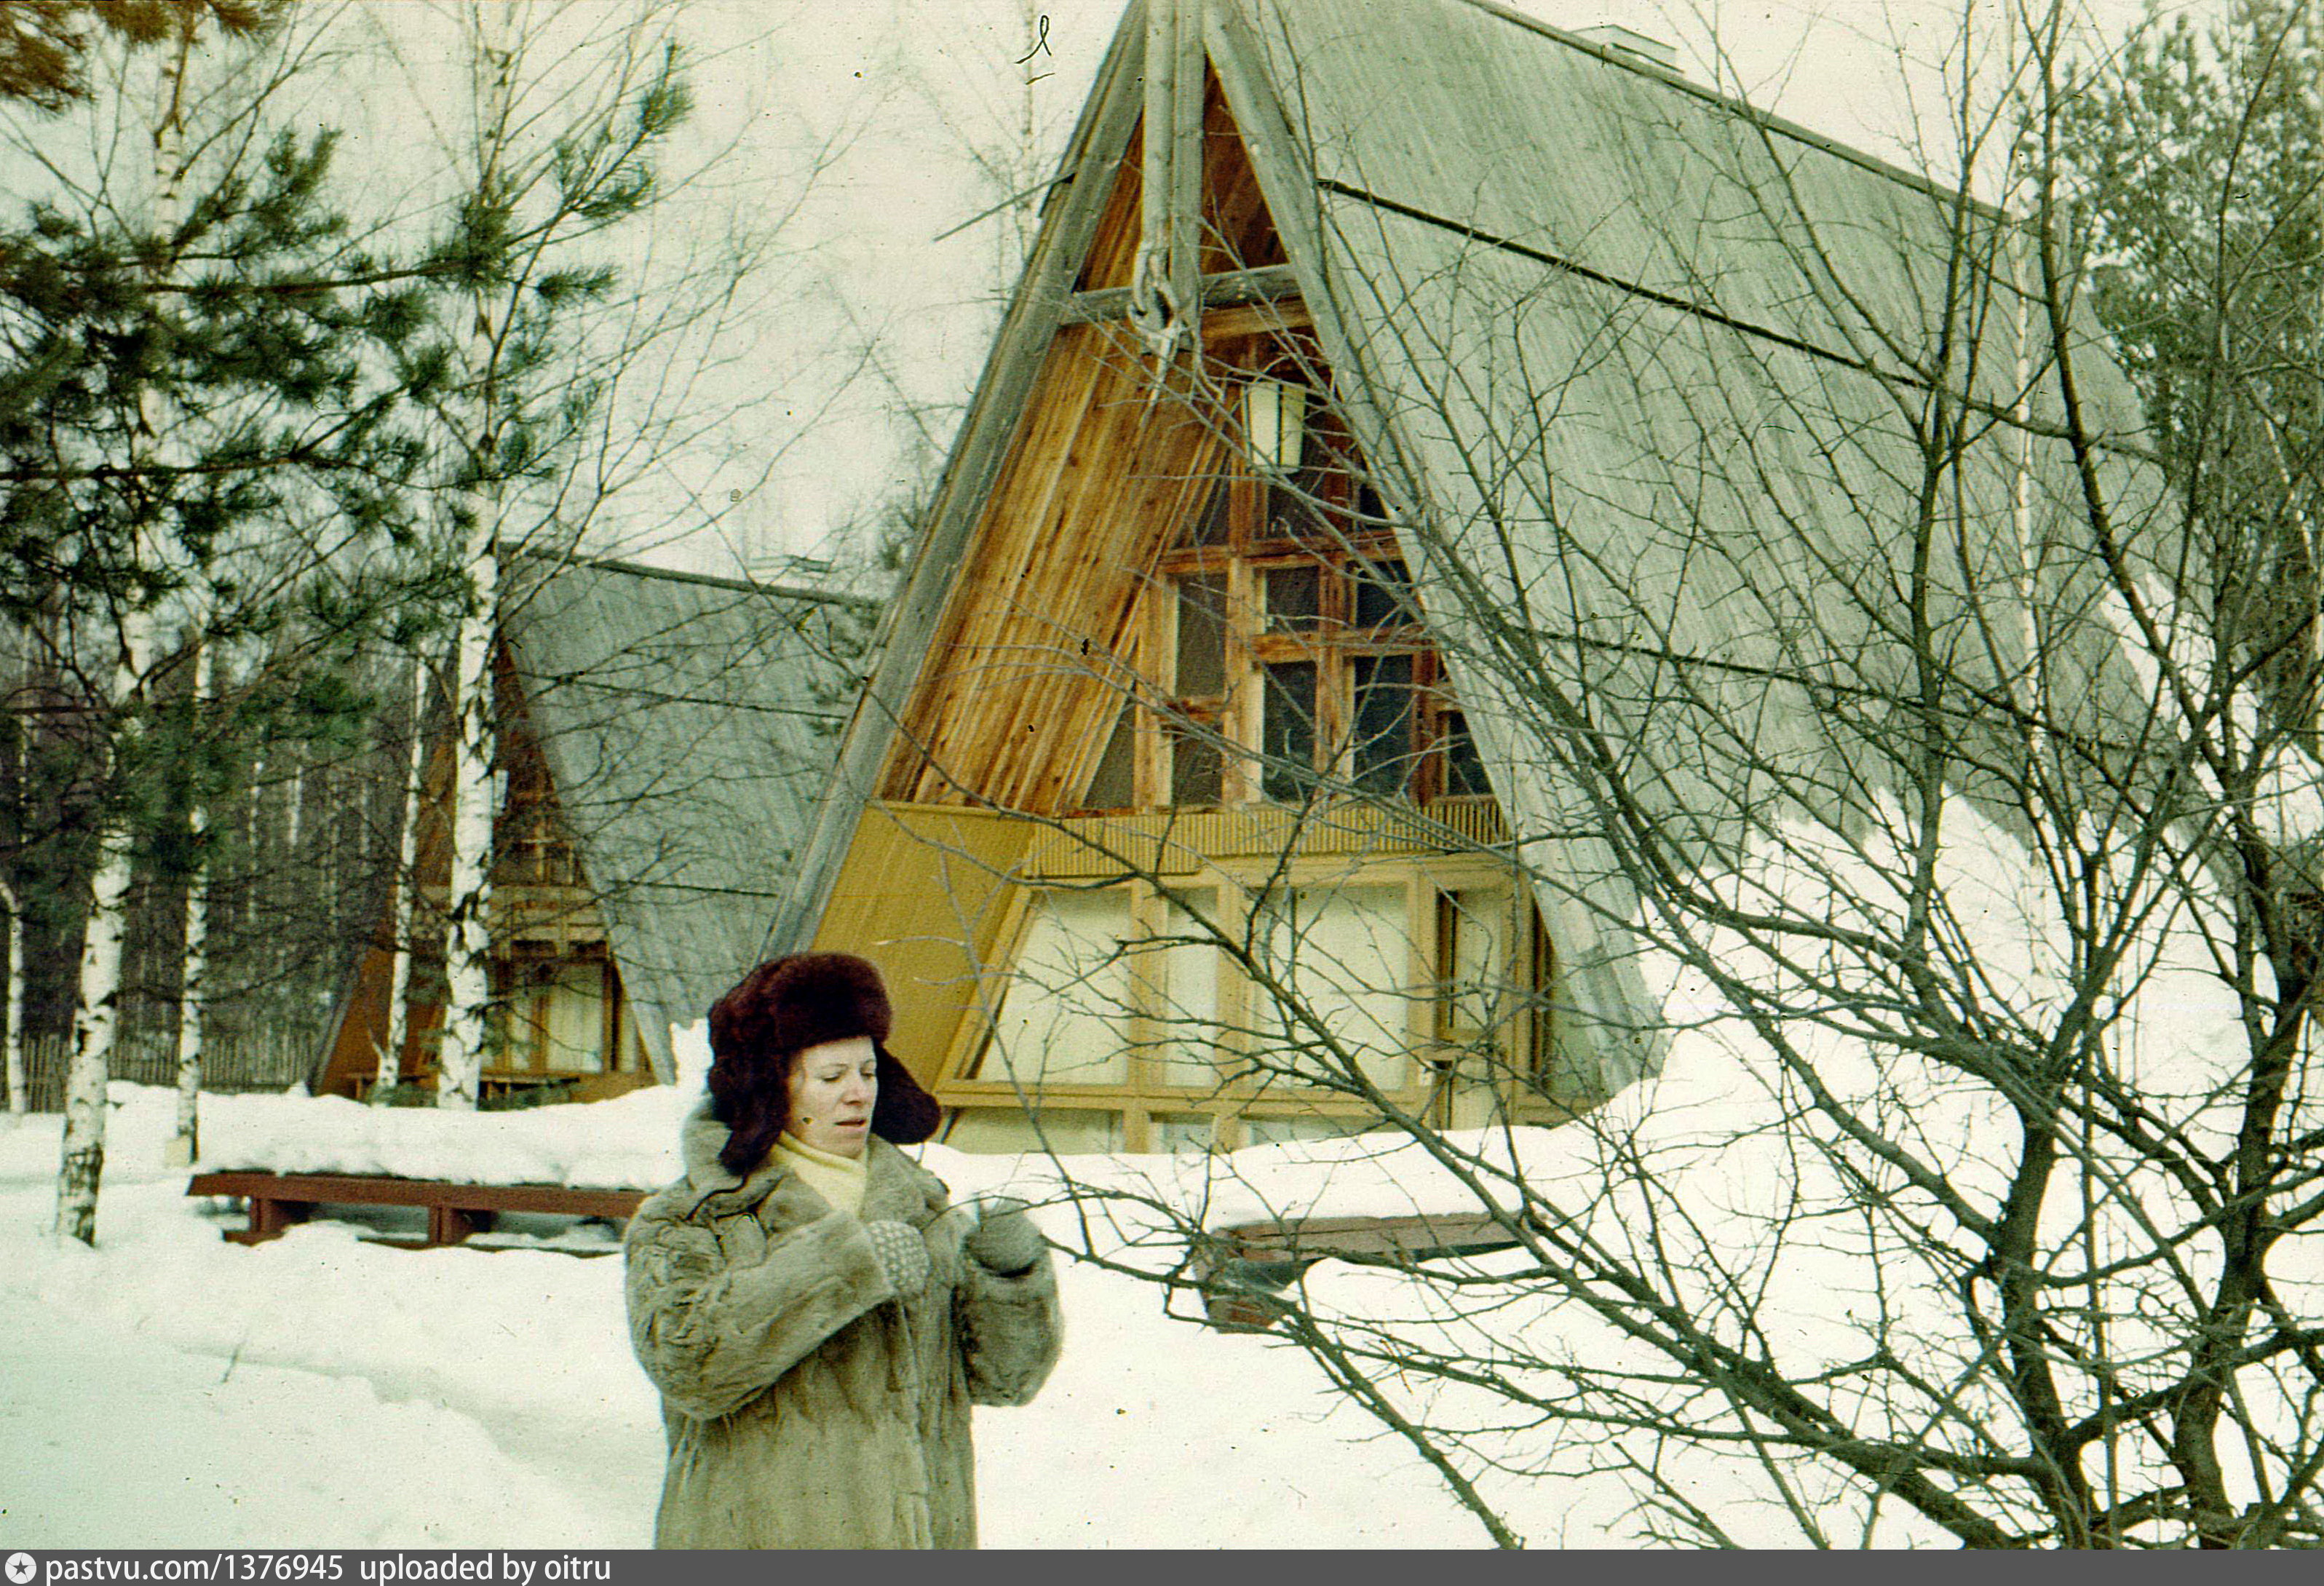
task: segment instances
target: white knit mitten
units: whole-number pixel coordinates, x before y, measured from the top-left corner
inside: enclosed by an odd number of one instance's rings
[[[877,1220],[863,1223],[885,1277],[899,1298],[918,1294],[926,1286],[930,1275],[930,1259],[922,1235],[909,1224],[895,1220]]]

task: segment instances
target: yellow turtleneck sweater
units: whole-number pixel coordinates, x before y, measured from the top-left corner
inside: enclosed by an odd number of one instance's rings
[[[867,1181],[866,1157],[846,1157],[812,1148],[787,1131],[779,1135],[775,1147],[788,1165],[813,1189],[834,1208],[853,1213],[860,1211]]]

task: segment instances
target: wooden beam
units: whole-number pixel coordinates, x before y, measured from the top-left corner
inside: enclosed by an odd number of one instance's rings
[[[1173,0],[1175,58],[1171,74],[1170,174],[1169,219],[1167,253],[1170,294],[1178,313],[1199,314],[1201,214],[1204,145],[1204,112],[1205,76],[1202,19],[1204,0]]]
[[[1274,302],[1300,296],[1300,287],[1293,266],[1284,264],[1211,273],[1199,278],[1200,301],[1205,309]],[[1076,293],[1067,300],[1061,319],[1064,325],[1114,322],[1128,319],[1131,309],[1132,288],[1117,288]]]
[[[1302,299],[1291,298],[1243,305],[1204,313],[1201,331],[1205,341],[1218,341],[1311,327],[1314,319]]]

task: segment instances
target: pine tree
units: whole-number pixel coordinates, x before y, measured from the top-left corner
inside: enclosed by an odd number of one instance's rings
[[[155,7],[167,23],[150,92],[151,184],[143,203],[33,207],[21,227],[0,238],[0,613],[21,622],[54,614],[111,658],[88,702],[101,741],[95,867],[78,993],[57,1219],[58,1232],[91,1241],[104,1152],[105,1089],[119,1025],[123,940],[131,881],[142,852],[156,855],[172,787],[185,788],[195,745],[241,727],[217,710],[197,712],[187,733],[162,729],[163,685],[208,644],[241,644],[264,634],[269,654],[302,663],[395,606],[399,590],[364,565],[363,548],[401,539],[420,447],[395,422],[401,401],[377,354],[406,342],[420,319],[417,290],[406,277],[347,246],[347,223],[327,201],[331,138],[279,138],[263,146],[256,169],[198,170],[185,131],[196,115],[250,119],[261,106],[205,102],[189,76],[205,28],[249,33],[254,7]],[[194,635],[186,648],[163,642],[173,627]],[[179,845],[181,858],[198,864],[198,845]]]
[[[159,45],[172,38],[181,23],[207,21],[221,33],[245,36],[270,27],[280,6],[262,0],[13,0],[0,8],[0,97],[54,113],[88,96],[84,65],[94,38],[108,34],[135,45]]]

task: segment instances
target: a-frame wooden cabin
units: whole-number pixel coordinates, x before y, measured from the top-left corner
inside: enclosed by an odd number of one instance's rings
[[[1655,698],[1655,655],[1707,657],[1687,704],[1708,744],[1726,720],[1756,722],[1745,755],[1845,756],[1766,678],[1794,622],[1744,581],[1756,514],[1780,517],[1885,564],[1869,504],[1904,486],[1882,416],[1892,358],[1963,319],[2006,324],[1992,245],[1966,306],[1942,296],[1947,266],[2000,235],[1999,218],[1924,180],[1717,96],[1613,38],[1572,35],[1481,0],[1141,0],[1130,5],[1051,190],[1041,235],[964,423],[774,942],[863,952],[883,965],[899,1008],[894,1047],[953,1111],[945,1138],[964,1148],[1162,1149],[1360,1129],[1396,1111],[1459,1125],[1565,1116],[1654,1069],[1658,1017],[1624,927],[1637,904],[1561,780],[1510,648],[1534,643],[1621,742],[1623,708]],[[2020,437],[1975,454],[1945,485],[1963,522],[2025,526],[2029,478],[2059,483]],[[1807,394],[1837,438],[1802,436],[1800,466],[1720,471],[1718,455],[1775,443],[1705,420]],[[1748,776],[1705,758],[1655,786],[1714,841],[1720,798],[1749,796]],[[2137,410],[2117,378],[2089,397],[2131,428]],[[1795,577],[1785,596],[1810,609],[1823,595]]]
[[[692,1022],[763,954],[768,912],[781,894],[828,772],[830,752],[860,682],[848,663],[869,600],[791,584],[752,584],[622,563],[521,556],[511,565],[496,641],[498,798],[490,897],[495,1043],[483,1077],[485,1096],[549,1088],[558,1100],[591,1100],[675,1076],[670,1027]],[[410,982],[400,1078],[430,1090],[444,1012],[441,917],[448,863],[449,736],[432,743],[414,868],[427,908]],[[318,1093],[364,1095],[376,1075],[387,1028],[394,926],[383,906],[375,934],[353,970],[319,1065]]]

